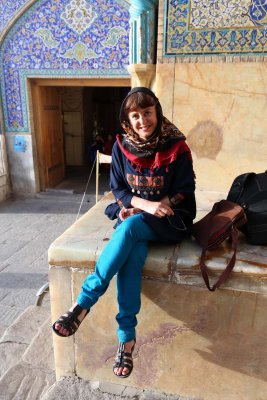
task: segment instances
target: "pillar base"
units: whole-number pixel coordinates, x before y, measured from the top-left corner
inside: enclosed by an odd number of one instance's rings
[[[128,72],[131,74],[131,84],[132,88],[139,86],[150,88],[153,84],[156,72],[156,65],[154,64],[132,64],[127,67]]]

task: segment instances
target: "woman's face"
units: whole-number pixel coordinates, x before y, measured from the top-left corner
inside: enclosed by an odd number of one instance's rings
[[[138,135],[141,140],[148,140],[149,138],[154,132],[157,126],[157,117],[156,106],[149,106],[151,107],[143,108],[137,108],[136,110],[129,112],[128,116],[129,120],[130,123],[133,129]]]

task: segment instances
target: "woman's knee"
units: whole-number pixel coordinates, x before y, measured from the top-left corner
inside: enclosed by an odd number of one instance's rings
[[[143,220],[141,214],[137,214],[128,218],[121,223],[117,229],[122,232],[126,235],[130,235],[132,238],[136,240],[145,239],[150,230],[150,229]]]

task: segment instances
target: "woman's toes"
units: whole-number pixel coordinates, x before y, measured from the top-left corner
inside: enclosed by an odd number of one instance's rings
[[[64,336],[68,336],[69,335],[69,331],[66,329],[60,324],[56,324],[55,327],[55,328],[60,334]]]
[[[127,370],[129,369],[125,368],[119,367],[120,368],[115,368],[114,371],[115,375],[119,376],[122,375],[127,375],[129,371]]]
[[[55,325],[55,329],[60,332],[62,327],[62,325],[57,323]]]
[[[69,334],[68,330],[67,330],[64,328],[63,327],[60,331],[61,334],[65,336],[68,336]]]
[[[123,375],[122,374],[123,368],[119,367],[117,368],[115,368],[114,371],[117,376]]]
[[[123,368],[122,373],[121,371],[121,375],[127,375],[129,371],[127,368]]]

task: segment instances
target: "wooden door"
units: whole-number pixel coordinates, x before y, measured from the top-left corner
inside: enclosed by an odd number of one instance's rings
[[[45,187],[53,187],[60,183],[63,179],[65,174],[64,157],[63,134],[62,123],[61,100],[59,92],[59,88],[53,87],[39,87],[38,94],[39,122],[39,135],[41,138],[40,142],[42,147],[39,151],[42,155],[42,165]]]
[[[64,127],[64,132],[65,154],[65,162],[66,166],[84,166],[84,141],[82,125],[82,113],[79,111],[66,111],[63,113]]]

